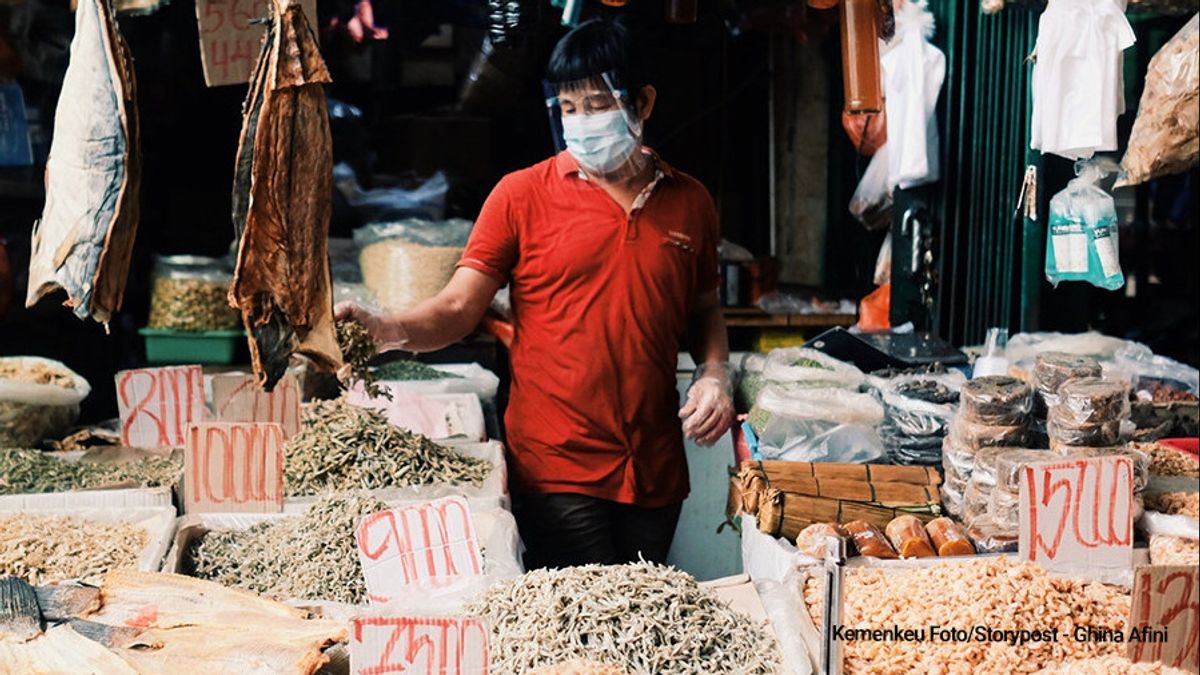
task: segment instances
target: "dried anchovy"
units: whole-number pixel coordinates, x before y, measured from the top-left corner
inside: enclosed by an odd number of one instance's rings
[[[492,470],[491,462],[461,455],[426,438],[391,425],[382,414],[337,400],[312,402],[304,406],[302,429],[285,445],[285,480],[289,495],[310,495],[332,490],[372,489],[441,483],[454,484],[480,484]]]
[[[635,674],[710,673],[772,673],[780,669],[774,637],[697,585],[693,577],[669,567],[642,562],[628,565],[610,566],[592,565],[551,570],[536,570],[516,579],[499,582],[468,607],[466,612],[485,616],[492,624],[491,665],[496,672],[520,673],[578,658],[622,667]]]
[[[355,381],[362,382],[368,395],[373,398],[382,397],[391,400],[391,393],[375,384],[378,378],[369,366],[370,362],[377,354],[376,346],[368,331],[360,323],[350,320],[336,322],[336,336],[343,359],[346,364],[347,372],[339,374],[339,378],[348,384]]]
[[[316,502],[301,516],[261,523],[244,530],[213,530],[203,536],[188,549],[185,565],[192,575],[228,586],[251,590],[276,599],[327,600],[359,604],[365,602],[366,590],[356,550],[355,531],[362,516],[388,509],[386,504],[364,492],[327,495]]]
[[[20,494],[57,492],[100,487],[133,481],[143,487],[174,486],[181,479],[182,463],[167,458],[149,457],[122,463],[96,463],[64,460],[51,454],[36,450],[16,449],[0,449],[0,494]]]
[[[149,328],[188,331],[206,331],[238,328],[242,321],[236,309],[230,307],[227,296],[229,284],[201,278],[178,278],[163,276],[155,279],[152,291],[151,309],[148,324]]]
[[[374,372],[378,380],[393,381],[423,381],[445,379],[463,379],[460,375],[440,370],[420,362],[409,360],[396,360],[377,367]]]
[[[13,380],[26,383],[42,385],[52,385],[69,389],[74,388],[75,382],[70,373],[62,369],[53,367],[44,363],[34,363],[24,364],[12,361],[0,361],[0,380]]]
[[[72,579],[95,580],[110,570],[136,567],[139,556],[150,539],[146,529],[129,523],[93,521],[78,517],[39,515],[23,513],[0,517],[0,575],[18,576],[34,586]]]

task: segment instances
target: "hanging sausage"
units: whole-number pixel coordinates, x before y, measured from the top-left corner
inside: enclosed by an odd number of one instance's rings
[[[333,370],[341,366],[332,313],[331,274],[327,243],[331,204],[332,146],[323,85],[331,81],[308,21],[298,3],[276,0],[274,16],[266,34],[243,110],[243,124],[235,168],[233,219],[240,241],[230,302],[239,308],[249,335],[252,364],[259,384],[269,391],[283,375],[294,352],[310,357],[321,367]]]

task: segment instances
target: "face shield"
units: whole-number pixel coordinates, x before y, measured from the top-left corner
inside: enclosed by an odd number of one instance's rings
[[[588,174],[614,180],[636,175],[645,168],[647,158],[641,150],[643,125],[635,110],[635,104],[631,92],[614,86],[614,78],[606,72],[598,77],[563,83],[544,83],[546,102],[554,128],[556,148],[568,150]]]

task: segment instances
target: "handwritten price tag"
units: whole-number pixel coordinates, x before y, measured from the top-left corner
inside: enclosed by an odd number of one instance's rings
[[[488,671],[488,629],[481,619],[470,617],[386,617],[354,618],[350,648],[351,671],[356,675],[380,675],[386,673],[404,673],[434,675],[486,675]]]
[[[467,503],[462,497],[448,497],[432,501],[371,514],[361,520],[356,531],[356,539],[368,595],[371,601],[383,603],[413,588],[447,588],[483,575],[483,565]]]
[[[184,485],[184,508],[187,513],[212,512],[280,512],[283,504],[283,433],[280,425],[272,423],[245,423],[210,422],[192,425],[189,431],[184,457],[185,476]]]
[[[196,7],[202,63],[206,84],[210,87],[247,82],[259,55],[264,28],[262,24],[250,24],[253,20],[270,17],[270,0],[197,0]],[[302,0],[301,5],[310,26],[316,26],[316,0]]]
[[[1127,647],[1127,657],[1134,662],[1156,662],[1200,674],[1200,577],[1200,568],[1193,566],[1140,566],[1135,570],[1130,622],[1130,640]]]
[[[170,367],[119,371],[116,376],[116,383],[122,445],[147,448],[184,445],[189,424],[205,420],[205,403],[203,377],[200,366],[178,366]]]
[[[270,393],[263,391],[253,375],[236,373],[215,375],[212,379],[214,411],[217,420],[231,422],[271,422],[281,425],[285,441],[297,433],[300,427],[301,403],[301,392],[296,378],[289,374],[284,376]]]
[[[1121,569],[1128,570],[1132,563],[1133,515],[1133,465],[1129,457],[1113,456],[1086,459],[1039,462],[1025,467],[1020,483],[1020,515],[1019,554],[1022,559],[1034,561],[1052,571],[1077,572],[1089,570]]]

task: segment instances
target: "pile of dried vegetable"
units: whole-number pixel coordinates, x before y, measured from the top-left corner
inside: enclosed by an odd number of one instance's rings
[[[95,579],[111,570],[136,567],[139,556],[150,538],[145,528],[128,523],[94,521],[71,516],[45,515],[16,513],[0,516],[0,576],[11,575],[21,578],[34,586],[72,579]]]
[[[348,385],[354,382],[361,382],[366,392],[371,398],[384,397],[390,399],[392,395],[385,389],[376,385],[377,375],[370,367],[370,362],[377,354],[375,343],[366,328],[356,321],[347,320],[336,322],[336,334],[339,347],[345,365],[338,374],[340,380]]]
[[[356,407],[340,400],[315,402],[304,405],[302,430],[290,439],[285,447],[285,479],[289,496],[310,495],[332,490],[372,489],[435,484],[481,484],[493,468],[486,460],[463,456],[424,437],[395,427],[379,412]]]
[[[463,379],[460,375],[440,370],[418,361],[406,360],[397,360],[381,365],[375,369],[375,375],[379,380],[390,381],[426,381],[444,379]]]
[[[186,569],[192,575],[228,586],[255,591],[273,599],[301,599],[337,601],[357,604],[365,602],[366,591],[356,549],[355,533],[360,517],[389,508],[386,504],[364,492],[327,495],[316,502],[301,516],[268,521],[243,530],[213,530],[200,537],[186,552]]]
[[[635,674],[706,673],[773,673],[779,669],[775,639],[749,618],[729,608],[714,595],[700,588],[691,576],[666,566],[644,563],[615,566],[588,566],[534,571],[516,579],[499,582],[466,609],[468,613],[483,615],[492,624],[491,665],[496,672],[528,672],[573,658],[616,666]]]
[[[21,494],[70,491],[78,489],[95,488],[130,483],[145,487],[173,486],[181,479],[182,463],[163,457],[151,457],[120,463],[97,463],[66,460],[38,450],[16,449],[0,449],[0,494]]]

